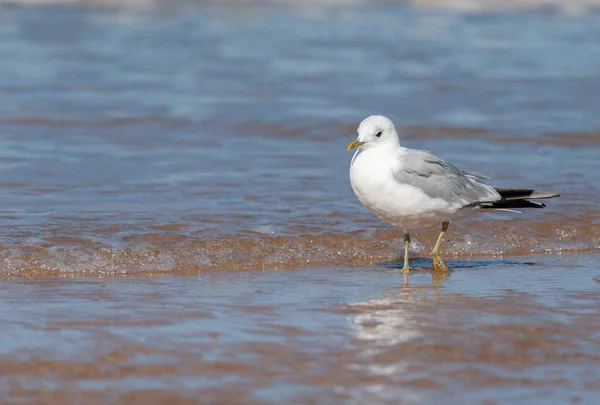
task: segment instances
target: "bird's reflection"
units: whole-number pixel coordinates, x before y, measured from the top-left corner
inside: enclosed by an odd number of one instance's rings
[[[397,271],[402,268],[402,263],[394,261],[381,264],[380,266],[392,270],[393,275],[398,277],[398,281],[385,290],[385,297],[366,301],[348,304],[356,313],[352,319],[357,326],[356,331],[356,337],[361,340],[367,340],[380,347],[399,343],[421,335],[419,331],[418,324],[414,319],[415,311],[420,305],[431,301],[431,298],[441,296],[444,283],[451,276],[453,272],[440,272],[421,265],[426,264],[426,260],[415,260],[412,264],[417,266],[409,272]]]
[[[441,295],[442,281],[448,276],[439,276],[429,269],[418,268],[408,274],[401,272],[389,272],[394,276],[399,276],[394,286],[386,289],[383,297],[349,304],[354,337],[349,344],[351,349],[357,351],[356,362],[349,367],[365,371],[371,376],[377,376],[398,383],[368,394],[383,398],[387,395],[400,396],[404,399],[403,403],[422,403],[421,393],[401,383],[407,378],[411,378],[411,359],[403,354],[403,348],[412,341],[420,341],[426,338],[424,328],[429,321],[423,314],[422,308],[433,300],[438,300],[432,295]],[[349,390],[348,394],[360,396],[361,386]],[[432,274],[433,282],[429,282],[428,274]]]

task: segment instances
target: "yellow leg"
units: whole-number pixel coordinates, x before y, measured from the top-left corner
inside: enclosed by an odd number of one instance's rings
[[[440,256],[439,253],[440,246],[449,225],[448,221],[443,222],[441,232],[433,249],[431,253],[433,261],[433,266],[435,271],[449,272],[451,270],[444,262]]]
[[[408,273],[411,269],[409,266],[409,253],[410,241],[410,237],[409,233],[405,233],[405,248],[404,261],[404,265],[402,269],[403,272]]]

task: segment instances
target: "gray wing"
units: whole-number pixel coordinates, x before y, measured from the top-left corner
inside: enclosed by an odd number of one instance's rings
[[[398,165],[393,169],[394,179],[400,183],[411,185],[421,190],[430,197],[443,199],[451,203],[459,203],[465,206],[480,202],[496,201],[501,198],[497,191],[491,186],[483,182],[486,177],[474,172],[463,170],[435,156],[427,151],[415,150],[407,150],[398,155]]]

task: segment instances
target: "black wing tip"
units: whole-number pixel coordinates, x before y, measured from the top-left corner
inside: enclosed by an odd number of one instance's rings
[[[543,203],[538,203],[523,199],[519,200],[501,200],[493,202],[482,203],[478,205],[484,209],[509,209],[530,208],[544,209],[547,206]]]
[[[515,200],[538,199],[548,199],[553,198],[560,197],[560,193],[538,191],[533,189],[524,189],[510,188],[494,187],[497,192],[499,193],[503,200]]]

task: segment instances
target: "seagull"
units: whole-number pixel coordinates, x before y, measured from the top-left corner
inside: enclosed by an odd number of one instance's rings
[[[348,150],[357,149],[350,163],[350,180],[352,188],[360,203],[382,220],[403,230],[405,235],[405,250],[403,272],[410,272],[409,261],[410,231],[427,228],[441,223],[441,231],[431,253],[434,271],[447,272],[451,270],[441,258],[439,252],[440,246],[451,220],[458,220],[475,214],[492,210],[519,212],[514,210],[521,208],[544,208],[545,204],[529,201],[533,199],[545,199],[559,197],[556,193],[539,192],[532,189],[519,189],[495,187],[486,183],[489,178],[478,173],[461,169],[437,157],[428,151],[411,149],[401,146],[397,132],[392,121],[385,116],[373,115],[363,120],[358,127],[358,139],[349,144]]]

